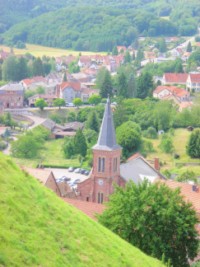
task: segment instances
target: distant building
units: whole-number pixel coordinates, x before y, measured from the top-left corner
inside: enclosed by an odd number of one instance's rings
[[[186,86],[188,90],[192,92],[192,91],[196,92],[200,92],[200,73],[190,73],[188,76],[186,83]]]
[[[0,87],[0,101],[2,104],[3,108],[22,108],[24,103],[24,90],[22,85],[20,84],[14,83],[10,83]]]
[[[56,95],[46,94],[37,94],[28,98],[28,104],[30,107],[34,107],[35,106],[35,102],[39,99],[44,99],[48,106],[53,106],[53,101],[57,98]]]
[[[188,79],[188,74],[186,73],[164,73],[163,78],[163,85],[173,85],[177,84],[186,85],[187,77]]]
[[[73,81],[68,82],[64,82],[59,85],[57,85],[56,89],[56,93],[57,97],[62,98],[64,99],[66,103],[72,103],[75,97],[76,98],[81,98],[81,83],[77,81]]]
[[[24,168],[23,168],[27,173],[34,177],[45,186],[56,193],[59,196],[61,196],[61,193],[52,171],[50,171],[42,169]]]

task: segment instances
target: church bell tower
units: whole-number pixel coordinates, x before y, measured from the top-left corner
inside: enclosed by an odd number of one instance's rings
[[[93,148],[93,167],[91,176],[92,182],[92,202],[102,203],[109,200],[109,195],[113,193],[114,188],[114,184],[120,185],[120,164],[121,148],[116,142],[116,138],[112,112],[110,104],[110,100],[108,97],[105,109],[100,131],[98,140],[97,144]]]

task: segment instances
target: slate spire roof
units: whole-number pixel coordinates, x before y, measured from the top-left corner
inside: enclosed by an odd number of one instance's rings
[[[93,147],[94,149],[107,150],[112,150],[121,149],[121,148],[116,142],[116,138],[114,125],[112,112],[110,104],[110,100],[108,97],[107,101],[102,122],[98,140],[97,144]]]

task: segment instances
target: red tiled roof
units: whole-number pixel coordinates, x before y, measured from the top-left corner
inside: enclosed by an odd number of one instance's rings
[[[164,76],[166,83],[186,83],[187,77],[188,79],[188,74],[186,73],[165,73]]]
[[[74,89],[76,91],[80,91],[81,90],[81,86],[80,82],[62,82],[60,86],[61,90],[65,90],[63,89],[70,87]]]
[[[96,219],[95,215],[103,213],[105,206],[102,204],[100,204],[92,202],[83,201],[75,199],[67,198],[62,198],[64,201],[78,209],[94,220],[96,220]]]
[[[193,74],[189,74],[190,78],[192,83],[200,83],[200,73],[197,73]]]
[[[163,91],[163,90],[167,90],[173,94],[178,97],[181,97],[189,95],[188,91],[187,91],[184,89],[174,86],[159,86],[153,91],[155,92],[152,92],[157,94]]]
[[[192,185],[188,183],[184,183],[170,180],[162,180],[161,182],[165,183],[166,185],[172,189],[180,188],[181,195],[185,198],[186,201],[191,202],[194,208],[197,212],[198,213],[200,213],[200,188],[197,189],[197,191],[193,191],[192,188],[193,187]]]
[[[141,154],[140,153],[136,153],[134,154],[126,160],[129,161],[130,161],[137,158],[142,157],[143,158]]]

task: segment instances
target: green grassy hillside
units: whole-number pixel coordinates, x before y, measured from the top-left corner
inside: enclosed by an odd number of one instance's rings
[[[0,233],[0,266],[20,266],[65,267],[71,267],[85,266],[90,267],[107,266],[114,267],[118,266],[143,267],[150,266],[154,267],[163,266],[159,261],[147,256],[118,237],[74,208],[69,206],[52,192],[40,185],[39,182],[20,170],[12,161],[11,159],[0,154],[0,224],[1,228]]]

